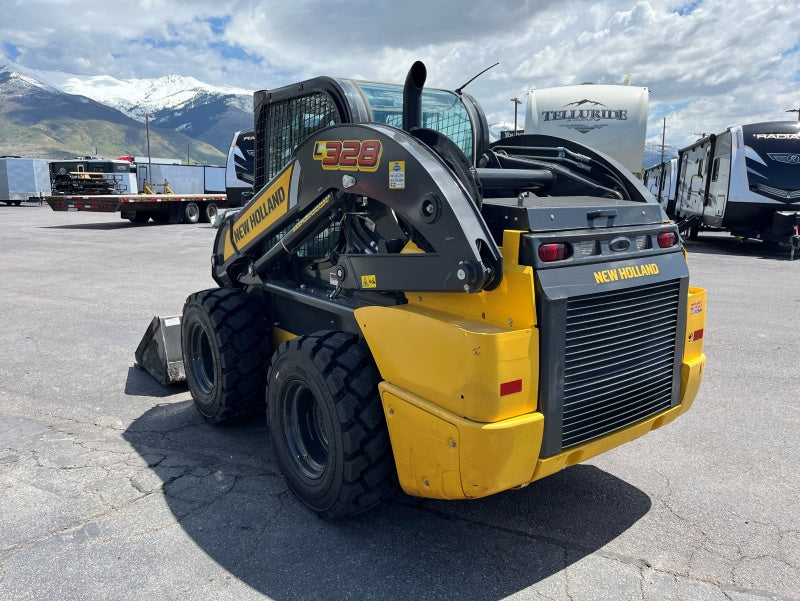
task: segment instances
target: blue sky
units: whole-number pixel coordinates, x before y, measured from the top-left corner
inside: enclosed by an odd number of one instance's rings
[[[457,2],[450,0],[370,0],[297,0],[281,2],[198,0],[147,0],[140,3],[104,2],[94,10],[67,0],[15,0],[0,22],[0,55],[26,67],[89,75],[106,74],[121,78],[149,78],[170,74],[189,75],[212,84],[254,89],[276,87],[320,74],[400,82],[414,60],[423,60],[428,68],[428,86],[454,88],[494,62],[501,63],[465,89],[482,103],[490,122],[513,121],[513,97],[523,98],[531,88],[587,82],[620,84],[629,73],[633,84],[651,89],[648,140],[660,142],[663,117],[667,119],[667,144],[680,145],[690,142],[697,131],[719,131],[735,123],[793,118],[784,111],[800,105],[800,15],[798,3],[757,0],[649,0],[641,2],[564,0],[484,0]]]

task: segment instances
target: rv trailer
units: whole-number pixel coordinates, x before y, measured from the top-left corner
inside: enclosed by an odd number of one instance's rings
[[[676,195],[677,173],[677,158],[674,158],[655,165],[644,170],[643,181],[644,186],[648,189],[659,202],[668,214],[672,214],[674,210]]]
[[[646,134],[649,100],[649,88],[622,85],[583,84],[531,90],[528,96],[524,134],[542,134],[564,138],[592,147],[615,159],[637,176],[641,173]]]
[[[230,207],[240,207],[252,196],[254,179],[255,134],[253,128],[239,131],[234,134],[228,155],[225,173],[225,189]]]
[[[789,243],[793,257],[800,248],[800,122],[777,121],[733,126],[718,134],[709,135],[680,150],[678,160],[677,190],[674,211],[668,211],[668,215],[680,223],[692,220],[696,223],[690,230],[690,237],[695,237],[699,228],[726,230],[737,237],[758,239],[774,243]]]

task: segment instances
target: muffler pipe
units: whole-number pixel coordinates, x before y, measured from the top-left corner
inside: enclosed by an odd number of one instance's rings
[[[427,70],[424,64],[420,61],[415,61],[408,72],[405,82],[403,92],[403,104],[402,127],[405,131],[410,132],[412,128],[418,128],[422,126],[422,90],[424,86],[427,75]]]

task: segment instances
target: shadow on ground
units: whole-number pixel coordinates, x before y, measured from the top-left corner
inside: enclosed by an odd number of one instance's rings
[[[128,368],[128,375],[126,379],[125,394],[131,396],[140,396],[164,398],[180,393],[184,393],[189,389],[185,381],[178,382],[167,386],[163,386],[143,369],[137,366],[132,366]]]
[[[733,236],[723,233],[706,234],[700,233],[697,240],[685,240],[684,242],[689,253],[706,254],[725,254],[762,259],[790,261],[790,247],[786,244],[774,244],[752,239],[740,240]],[[800,258],[796,254],[795,259]]]
[[[593,466],[576,466],[522,489],[474,501],[450,502],[413,499],[401,493],[368,514],[340,522],[325,522],[310,512],[289,492],[273,461],[264,418],[238,427],[214,428],[204,423],[189,401],[155,406],[133,423],[123,435],[161,479],[166,502],[180,525],[205,552],[236,578],[273,599],[445,599],[498,600],[531,586],[597,550],[627,530],[649,511],[652,502],[644,492]]]
[[[184,226],[184,224],[160,223],[151,221],[143,224],[136,224],[129,221],[120,219],[120,221],[116,222],[86,223],[58,225],[41,226],[47,229],[107,230],[109,230],[149,227],[174,226]],[[202,226],[211,227],[207,224],[199,224]]]

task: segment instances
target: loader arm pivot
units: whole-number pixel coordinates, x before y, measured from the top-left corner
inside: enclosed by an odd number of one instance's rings
[[[222,285],[262,283],[277,271],[285,270],[289,261],[297,258],[307,241],[336,226],[340,235],[326,258],[333,268],[328,281],[341,290],[400,291],[412,290],[476,292],[496,288],[502,276],[502,256],[471,194],[469,182],[464,182],[435,151],[409,133],[383,124],[336,125],[316,132],[299,145],[292,159],[248,204],[234,219],[225,223],[218,232],[213,262],[215,279]]]

